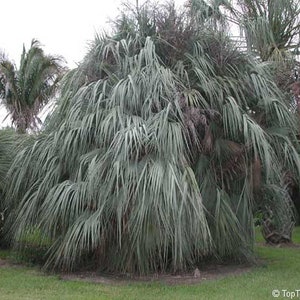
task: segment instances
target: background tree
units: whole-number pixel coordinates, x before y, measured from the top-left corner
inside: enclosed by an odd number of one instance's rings
[[[240,16],[246,35],[246,39],[248,46],[262,61],[278,60],[285,60],[289,58],[289,53],[294,54],[298,54],[299,42],[300,21],[299,17],[300,9],[298,1],[294,0],[281,1],[279,0],[270,1],[264,0],[256,0],[252,1],[248,0],[237,0],[239,10],[240,8]]]
[[[259,60],[265,63],[269,69],[277,85],[290,99],[290,109],[299,112],[297,89],[298,84],[294,75],[295,71],[299,69],[299,63],[296,58],[299,53],[300,33],[300,9],[299,2],[294,0],[281,1],[277,0],[271,1],[263,0],[265,1],[257,0],[253,1],[247,0],[239,0],[236,9],[236,15],[245,34],[248,50],[252,54]],[[268,216],[264,222],[264,235],[267,241],[274,242],[282,236],[290,236],[289,232],[292,228],[291,223],[295,221],[286,219],[286,223],[281,229],[275,224],[275,220],[272,221],[270,215],[272,216],[271,207],[264,213]],[[300,203],[299,194],[299,182],[296,174],[286,170],[285,181],[289,188],[295,204],[298,208]]]
[[[11,118],[13,123],[16,127],[17,132],[21,133],[25,133],[27,129],[35,129],[40,122],[38,115],[41,110],[48,101],[54,96],[57,85],[63,70],[61,58],[44,54],[39,42],[34,39],[28,52],[23,46],[23,52],[21,56],[19,70],[14,63],[9,60],[2,54],[0,61],[0,97]]]

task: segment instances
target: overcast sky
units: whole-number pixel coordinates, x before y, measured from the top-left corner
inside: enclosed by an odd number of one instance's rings
[[[47,54],[55,54],[62,55],[67,61],[69,67],[74,67],[83,57],[87,50],[87,43],[92,40],[96,32],[109,28],[108,20],[115,17],[118,13],[121,7],[122,0],[80,0],[82,1],[58,0],[45,1],[37,0],[1,0],[1,11],[0,26],[1,30],[0,39],[0,49],[4,50],[7,55],[18,64],[20,58],[23,42],[28,50],[30,43],[33,38],[37,39],[44,45],[44,49]],[[176,0],[176,3],[181,4],[186,0]],[[134,4],[136,0],[130,0]],[[138,2],[142,3],[145,2],[141,0]],[[158,1],[163,3],[163,0]]]
[[[109,29],[109,19],[114,19],[119,13],[123,0],[72,0],[53,0],[49,1],[33,0],[1,0],[1,9],[0,26],[1,30],[0,39],[0,50],[4,51],[12,61],[13,60],[18,66],[23,45],[28,49],[32,39],[36,39],[40,41],[46,54],[59,55],[63,56],[66,60],[69,67],[71,68],[75,67],[77,63],[81,61],[86,53],[89,41],[93,40],[95,33],[100,33],[104,30]],[[7,115],[4,110],[0,108],[0,126],[6,126],[11,124],[9,118],[3,123],[3,118]],[[176,4],[180,5],[186,2],[186,0],[175,0]],[[130,0],[131,3],[135,4],[137,0]],[[139,3],[144,3],[144,0],[140,0]],[[160,0],[156,2],[164,2],[164,0]]]

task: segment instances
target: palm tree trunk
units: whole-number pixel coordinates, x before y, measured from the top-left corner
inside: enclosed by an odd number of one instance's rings
[[[20,119],[16,122],[16,132],[19,134],[24,134],[26,133],[27,125],[26,127],[26,122],[24,120]]]
[[[290,243],[292,242],[292,233],[294,226],[294,222],[288,222],[279,228],[276,228],[270,218],[268,218],[262,221],[262,234],[266,242],[266,243],[275,245],[279,244]]]

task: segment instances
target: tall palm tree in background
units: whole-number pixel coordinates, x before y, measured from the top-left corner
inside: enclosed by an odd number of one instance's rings
[[[271,1],[265,0],[237,0],[240,20],[246,34],[246,40],[249,48],[264,61],[276,60],[274,61],[284,60],[290,58],[290,54],[295,54],[299,53],[299,45],[300,17],[299,15],[300,11],[299,2],[295,0],[289,0],[285,1],[275,0]]]
[[[44,54],[40,44],[37,40],[33,40],[28,51],[23,46],[23,52],[21,56],[19,70],[14,63],[9,60],[2,53],[0,60],[0,98],[4,106],[7,110],[12,119],[13,123],[16,127],[17,132],[21,133],[25,133],[27,129],[35,129],[40,122],[38,115],[41,110],[54,95],[62,72],[62,58]]]
[[[245,32],[245,36],[247,44],[248,50],[262,61],[268,62],[273,70],[275,81],[284,92],[291,93],[291,86],[295,81],[293,74],[293,70],[299,70],[299,61],[296,56],[299,56],[300,36],[300,9],[299,2],[295,0],[280,1],[280,0],[269,1],[265,0],[237,0],[238,4],[236,12],[242,28]]]
[[[18,154],[9,172],[11,180],[7,188],[6,206],[13,212],[13,223],[6,222],[19,246],[27,232],[37,228],[51,242],[46,263],[46,267],[70,270],[89,260],[103,270],[146,273],[171,269],[175,271],[194,266],[205,259],[234,260],[249,260],[253,259],[254,227],[253,213],[256,206],[271,207],[274,218],[281,224],[291,217],[290,198],[283,177],[285,170],[300,175],[300,162],[297,150],[295,115],[289,110],[289,100],[276,85],[268,67],[240,51],[218,25],[211,30],[209,15],[200,10],[197,17],[193,6],[178,14],[173,5],[153,7],[146,5],[125,13],[117,22],[117,29],[112,36],[98,36],[82,63],[64,77],[59,104],[44,133],[37,138],[35,143]]]

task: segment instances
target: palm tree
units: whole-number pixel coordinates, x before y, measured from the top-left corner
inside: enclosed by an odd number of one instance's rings
[[[274,206],[273,212],[280,221],[284,221],[281,212],[290,213],[289,196],[283,181],[283,165],[299,175],[300,161],[295,148],[297,144],[294,139],[296,123],[285,99],[265,67],[239,51],[224,33],[212,31],[203,23],[194,22],[189,13],[184,14],[185,22],[175,22],[170,35],[164,30],[170,26],[170,19],[179,18],[172,9],[159,7],[153,11],[144,7],[143,16],[148,21],[142,23],[153,27],[152,37],[130,14],[125,24],[133,24],[126,37],[118,31],[111,37],[97,37],[91,50],[80,66],[66,75],[55,117],[44,134],[37,138],[36,142],[18,154],[10,170],[11,182],[8,187],[6,202],[16,208],[16,216],[12,228],[17,243],[30,230],[37,228],[52,244],[48,252],[46,267],[70,270],[89,260],[103,270],[146,273],[171,269],[175,271],[195,266],[202,260],[217,259],[251,260],[253,256],[254,233],[253,216],[255,193],[261,192],[260,206]]]
[[[13,124],[15,124],[17,132],[21,133],[25,133],[27,129],[32,129],[36,128],[40,122],[38,115],[41,110],[48,101],[54,96],[58,81],[62,71],[62,58],[44,54],[39,42],[36,40],[32,40],[31,47],[27,52],[24,46],[21,57],[19,69],[9,60],[2,54],[0,61],[0,96],[2,103],[6,108],[12,119]]]
[[[240,11],[239,17],[240,17],[241,24],[244,28],[249,49],[256,53],[263,61],[286,59],[288,55],[287,52],[289,51],[295,54],[298,52],[299,44],[299,34],[300,28],[299,17],[300,9],[298,1],[294,0],[281,1],[279,0],[270,1],[266,0],[238,0],[238,7]]]
[[[294,80],[292,75],[293,69],[300,68],[295,56],[299,54],[300,38],[299,40],[300,28],[300,9],[298,1],[294,0],[281,1],[279,0],[269,1],[265,0],[261,1],[239,0],[238,3],[239,12],[237,12],[239,23],[245,32],[248,49],[261,60],[269,63],[273,71],[275,80],[279,87],[285,92],[289,93],[291,89],[291,85]]]

